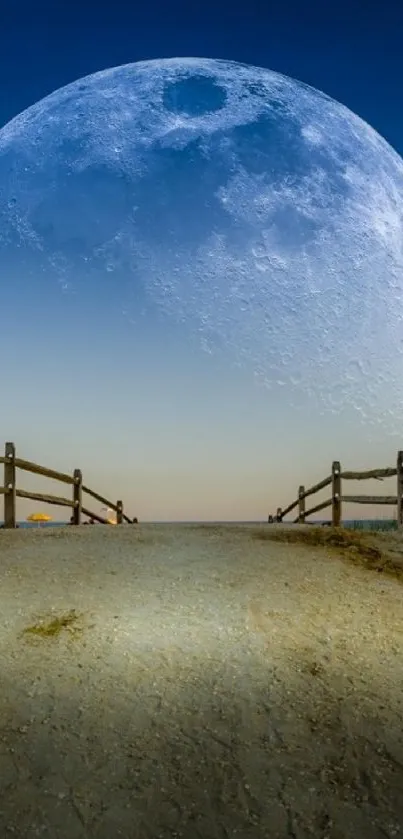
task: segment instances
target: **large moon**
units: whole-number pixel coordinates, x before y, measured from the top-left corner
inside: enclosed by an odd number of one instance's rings
[[[332,411],[352,403],[367,423],[401,420],[403,399],[402,330],[403,300],[403,161],[374,130],[344,106],[304,84],[267,70],[225,61],[181,58],[131,64],[96,73],[53,93],[12,120],[0,132],[0,266],[13,256],[37,270],[52,272],[65,287],[78,287],[88,279],[121,284],[122,300],[130,294],[133,313],[149,302],[170,317],[198,331],[202,346],[212,352],[223,347],[268,385],[288,387],[290,404],[302,393]]]

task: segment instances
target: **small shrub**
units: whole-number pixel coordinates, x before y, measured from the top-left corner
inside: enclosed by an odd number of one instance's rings
[[[81,628],[77,626],[77,621],[80,619],[75,610],[71,610],[71,611],[62,615],[53,617],[47,620],[43,619],[32,625],[27,627],[23,631],[23,635],[28,635],[45,638],[52,638],[59,635],[62,631],[67,631],[75,634],[81,631]]]

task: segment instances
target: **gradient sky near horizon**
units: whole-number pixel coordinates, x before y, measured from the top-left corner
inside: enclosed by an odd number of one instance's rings
[[[312,484],[329,472],[332,459],[339,459],[347,469],[393,465],[403,438],[397,434],[366,436],[352,406],[337,416],[320,416],[308,398],[301,412],[292,412],[282,387],[268,391],[247,370],[234,366],[230,351],[206,354],[192,330],[153,313],[134,322],[123,315],[124,303],[118,286],[103,282],[99,293],[64,294],[58,282],[28,281],[19,265],[10,266],[6,277],[0,258],[3,320],[0,341],[3,364],[3,403],[0,415],[0,441],[14,440],[18,455],[66,472],[81,467],[85,482],[107,496],[124,498],[126,512],[143,520],[262,520],[279,505],[285,506],[294,496],[299,483]],[[108,6],[90,1],[82,8],[74,3],[45,4],[18,4],[18,14],[9,9],[3,14],[0,57],[0,126],[56,89],[98,70],[144,59],[190,55],[229,59],[269,68],[312,85],[347,106],[377,130],[399,154],[403,155],[403,125],[400,106],[403,63],[400,40],[403,12],[393,2],[362,11],[362,3],[338,3],[318,11],[315,4],[249,2],[238,7],[226,2],[194,4],[157,2],[131,10],[118,0]],[[50,483],[22,474],[19,482],[25,489],[51,490]],[[385,509],[349,508],[348,515],[387,514]],[[19,519],[39,507],[19,501]],[[394,493],[386,480],[382,487],[366,485],[365,491]]]

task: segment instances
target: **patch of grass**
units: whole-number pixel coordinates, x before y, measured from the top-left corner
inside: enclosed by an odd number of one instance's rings
[[[398,527],[397,520],[393,519],[374,519],[372,520],[353,520],[345,523],[344,526],[351,529],[363,531],[386,532],[397,531]]]
[[[22,634],[44,638],[53,638],[60,635],[64,630],[74,634],[80,633],[83,629],[76,624],[80,617],[74,610],[68,612],[58,616],[54,616],[49,619],[43,619],[32,625],[25,628]]]
[[[386,535],[374,532],[340,528],[307,526],[273,527],[269,525],[266,529],[261,529],[251,534],[252,538],[263,541],[272,541],[290,544],[300,544],[309,547],[321,547],[335,551],[346,558],[369,569],[388,573],[403,578],[403,550],[396,551],[388,542]]]

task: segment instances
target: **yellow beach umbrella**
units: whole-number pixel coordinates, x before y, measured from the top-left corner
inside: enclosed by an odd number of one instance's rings
[[[33,513],[27,517],[27,521],[32,522],[34,522],[38,524],[38,526],[42,523],[50,522],[53,518],[49,515],[44,513]]]

